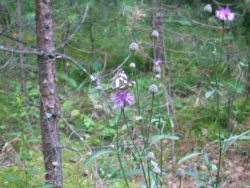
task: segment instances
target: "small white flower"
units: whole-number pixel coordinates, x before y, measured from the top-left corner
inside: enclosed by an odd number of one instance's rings
[[[211,4],[207,4],[207,6],[206,4],[203,10],[206,12],[211,13],[212,12],[212,8]]]
[[[96,77],[92,75],[90,75],[91,82],[92,81],[96,81]]]
[[[133,52],[137,52],[139,49],[139,47],[137,43],[136,42],[132,42],[129,46],[129,50]]]
[[[161,173],[161,169],[157,166],[154,166],[153,171],[155,174],[160,174]]]
[[[147,156],[148,159],[153,160],[155,159],[155,156],[153,152],[149,152]]]
[[[151,34],[151,37],[154,38],[158,38],[159,36],[159,32],[157,30],[153,30]]]
[[[141,121],[143,119],[142,116],[136,116],[136,121]]]
[[[129,67],[133,69],[136,68],[136,64],[132,62],[132,64],[131,62],[129,66],[131,66]]]

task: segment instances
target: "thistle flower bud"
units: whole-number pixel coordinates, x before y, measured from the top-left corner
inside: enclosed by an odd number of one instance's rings
[[[155,174],[160,174],[161,173],[161,169],[157,166],[154,166],[153,171]]]
[[[131,62],[129,66],[131,66],[129,67],[133,69],[136,68],[136,64],[132,62],[132,64]]]
[[[154,65],[153,68],[153,72],[156,74],[160,74],[161,72],[161,67],[158,65]]]
[[[99,85],[95,88],[98,90],[102,90],[102,86]]]
[[[212,12],[212,8],[211,4],[207,4],[207,6],[206,4],[203,10],[206,12],[211,13]]]
[[[157,94],[159,90],[157,85],[153,84],[149,87],[149,92],[153,95]]]
[[[178,168],[176,174],[176,175],[180,177],[184,177],[185,175],[185,170],[181,168]]]
[[[155,156],[153,152],[149,152],[147,156],[147,159],[154,160],[155,158]]]
[[[157,30],[153,30],[151,34],[151,37],[157,39],[159,36],[159,32]]]
[[[160,79],[161,78],[160,74],[156,74],[155,77],[156,79]]]
[[[133,52],[137,52],[139,49],[139,47],[137,43],[136,42],[132,42],[129,46],[129,50]]]

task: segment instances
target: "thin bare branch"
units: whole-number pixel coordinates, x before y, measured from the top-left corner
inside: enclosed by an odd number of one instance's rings
[[[83,23],[84,23],[88,13],[89,8],[89,4],[88,6],[87,4],[84,15],[80,23],[74,31],[67,40],[62,43],[61,47],[63,47],[69,43],[71,41],[78,31]]]
[[[79,62],[73,58],[65,54],[58,53],[52,54],[46,53],[42,51],[40,51],[36,49],[25,49],[21,50],[14,48],[7,47],[1,46],[0,47],[0,51],[11,52],[11,53],[24,54],[31,55],[46,56],[50,58],[62,59],[67,60],[73,63],[80,69],[85,73],[91,78],[91,74],[82,66],[80,62]]]

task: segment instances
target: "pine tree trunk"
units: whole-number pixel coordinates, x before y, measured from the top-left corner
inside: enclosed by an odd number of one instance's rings
[[[51,56],[38,56],[39,72],[39,81],[41,100],[40,112],[41,124],[42,145],[43,151],[44,161],[46,173],[45,177],[46,179],[46,184],[51,184],[58,188],[62,188],[63,186],[62,164],[61,157],[61,147],[59,135],[58,124],[58,120],[59,102],[57,92],[56,74],[55,65],[55,59],[53,59],[53,55],[55,52],[55,45],[53,27],[53,21],[52,16],[53,12],[52,8],[53,0],[36,0],[36,23],[37,31],[38,49],[46,53],[51,54]]]
[[[152,0],[153,13],[152,22],[152,26],[153,30],[157,30],[159,34],[159,38],[155,39],[154,40],[154,60],[159,60],[164,63],[165,63],[165,55],[164,34],[164,26],[162,20],[163,13],[161,3],[162,5],[162,1],[160,0]]]
[[[162,0],[152,0],[153,13],[152,16],[152,29],[158,31],[159,35],[158,39],[154,39],[154,58],[153,56],[154,61],[158,61],[162,62],[162,66],[168,68],[168,77],[166,85],[167,104],[168,114],[171,119],[172,119],[174,124],[172,130],[172,132],[173,136],[176,132],[176,125],[177,123],[174,110],[172,97],[171,84],[171,72],[167,64],[166,59],[165,47],[164,36],[164,30],[163,15],[163,11]],[[173,139],[172,144],[172,153],[173,157],[172,159],[173,169],[175,169],[175,165],[176,161],[175,156],[175,142]],[[165,76],[164,73],[163,71],[163,76]]]

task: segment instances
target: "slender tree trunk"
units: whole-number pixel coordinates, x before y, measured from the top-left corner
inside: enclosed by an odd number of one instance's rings
[[[94,59],[93,60],[94,57],[94,49],[95,51],[94,42],[93,28],[94,20],[93,19],[92,6],[89,11],[90,19],[90,23],[89,28],[90,36],[91,48],[91,52],[92,62]]]
[[[169,78],[166,84],[167,105],[168,114],[171,119],[172,119],[174,124],[172,130],[172,134],[174,135],[176,131],[176,123],[177,123],[174,110],[172,97],[171,84],[171,72],[168,65],[167,66],[166,58],[164,34],[163,12],[162,0],[152,0],[153,13],[152,20],[152,28],[153,30],[157,30],[160,36],[156,39],[154,39],[154,61],[160,61],[164,64],[161,64],[168,69],[168,76]],[[172,144],[172,150],[173,160],[172,158],[173,164],[173,170],[175,167],[175,142],[173,139]],[[163,72],[163,77],[164,75],[164,70]]]
[[[52,58],[55,52],[55,45],[53,29],[53,21],[52,16],[53,12],[52,8],[53,0],[35,0],[36,6],[36,23],[37,31],[38,49],[44,52],[53,55],[51,56],[38,56],[39,72],[39,82],[41,98],[40,116],[41,120],[41,124],[42,144],[46,174],[45,176],[46,180],[46,184],[51,184],[58,188],[63,188],[62,160],[61,162],[61,146],[60,142],[58,126],[59,102],[57,94],[56,72],[55,67],[55,59]]]
[[[152,22],[152,26],[153,30],[157,30],[159,34],[159,36],[158,38],[154,40],[154,60],[159,60],[165,63],[165,52],[164,35],[164,27],[162,19],[163,14],[162,7],[162,1],[160,0],[152,0],[153,13]]]
[[[24,56],[21,52],[19,55],[19,60],[21,76],[21,92],[24,97],[25,97],[25,102],[24,104],[26,107],[28,99],[27,97],[26,80],[26,75],[24,61]],[[17,0],[17,4],[18,22],[18,39],[19,41],[23,41],[23,35],[22,31],[23,27],[22,18],[22,0]],[[23,50],[23,43],[19,42],[19,50]]]

